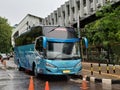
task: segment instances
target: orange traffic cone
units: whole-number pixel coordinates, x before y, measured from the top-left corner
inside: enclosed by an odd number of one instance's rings
[[[83,76],[82,85],[81,89],[84,90],[88,89],[87,85],[86,76],[84,78]]]
[[[28,90],[34,90],[34,88],[33,77],[31,75],[30,80],[29,86]]]
[[[45,88],[45,90],[50,90],[48,81],[46,81]]]

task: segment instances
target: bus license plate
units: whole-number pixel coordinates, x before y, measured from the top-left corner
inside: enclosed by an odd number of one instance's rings
[[[63,73],[70,73],[70,70],[63,70]]]

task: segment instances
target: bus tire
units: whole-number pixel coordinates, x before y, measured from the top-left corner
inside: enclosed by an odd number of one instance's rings
[[[24,71],[25,69],[24,68],[20,66],[21,67],[18,67],[19,72],[20,71]]]
[[[24,69],[25,68],[21,67],[19,60],[18,61],[18,70],[20,71],[24,71]]]
[[[22,67],[19,66],[18,69],[20,71],[22,71]]]

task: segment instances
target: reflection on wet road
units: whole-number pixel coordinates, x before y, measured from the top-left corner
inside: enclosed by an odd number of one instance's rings
[[[4,73],[0,73],[0,90],[27,90],[28,86],[29,78],[29,76],[21,72],[12,70],[7,70],[5,71],[1,71]]]
[[[34,82],[35,90],[45,90],[45,82],[47,81],[49,82],[50,90],[82,90],[82,80],[78,78],[73,78],[66,76],[42,76],[44,75],[40,76],[39,78],[33,77]],[[28,90],[30,78],[31,75],[28,74],[23,71],[19,71],[15,68],[11,68],[11,67],[6,70],[0,69],[0,90]],[[87,82],[87,85],[88,89],[86,90],[120,90],[120,84],[116,84],[110,85],[98,83]]]
[[[48,81],[49,81],[49,85],[51,90],[82,90],[81,87],[82,80],[78,79],[72,79],[65,76],[42,76],[39,78],[35,78],[37,77],[32,78],[34,79],[34,82],[35,90],[44,90],[45,86],[45,82]],[[0,90],[28,90],[29,83],[30,79],[30,75],[26,74],[26,73],[15,70],[11,70],[3,71],[1,69],[0,74]],[[88,89],[86,90],[120,90],[120,85],[118,84],[117,84],[111,85],[113,86],[103,84],[103,85],[99,83],[95,84],[93,83],[89,83],[89,82],[87,83]]]

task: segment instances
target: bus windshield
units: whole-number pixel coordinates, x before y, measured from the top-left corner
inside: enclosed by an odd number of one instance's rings
[[[63,60],[74,60],[75,59],[76,60],[80,58],[79,42],[73,42],[75,43],[71,42],[61,42],[63,43],[55,42],[48,42],[47,47],[47,51],[46,55],[47,53],[47,58],[49,59],[58,60],[56,59],[60,60],[58,59]]]

